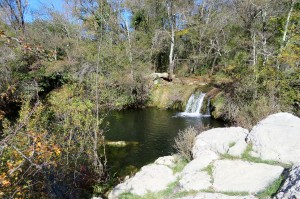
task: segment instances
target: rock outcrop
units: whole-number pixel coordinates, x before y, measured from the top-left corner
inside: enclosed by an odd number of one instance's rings
[[[199,157],[200,159],[202,151],[211,151],[222,154],[228,153],[230,155],[235,156],[239,156],[243,153],[247,146],[245,139],[248,134],[249,133],[247,129],[244,129],[240,127],[231,127],[229,128],[216,128],[203,132],[199,135],[196,138],[195,147],[194,145],[193,151],[193,155],[195,159]]]
[[[193,196],[189,196],[181,198],[182,199],[257,199],[257,198],[251,195],[247,196],[229,196],[224,194],[216,193],[200,193],[198,194]]]
[[[216,160],[220,157],[217,154],[211,151],[204,151],[202,152],[201,153],[201,158],[197,158],[188,163],[184,168],[180,175],[182,176],[200,171],[206,167],[215,160]]]
[[[129,192],[136,195],[141,196],[145,195],[148,192],[158,192],[163,190],[167,188],[168,185],[176,180],[175,175],[174,177],[173,172],[169,167],[162,165],[157,165],[153,164],[151,165],[145,166],[131,178],[130,178],[124,182],[118,185],[110,192],[109,197],[111,199],[115,199],[119,198],[120,195],[124,193]]]
[[[177,157],[176,156],[176,155],[172,156],[166,156],[158,158],[154,163],[159,165],[163,165],[167,166],[171,168],[175,166]]]
[[[250,141],[253,143],[253,149],[257,156],[263,159],[268,160],[274,160],[280,162],[289,164],[293,164],[300,163],[300,118],[288,113],[279,113],[271,115],[257,124],[250,133],[249,136]]]
[[[212,179],[210,175],[207,174],[207,172],[196,172],[194,173],[189,173],[185,175],[181,178],[179,182],[179,186],[181,187],[181,191],[200,191],[206,189],[207,189],[212,185],[211,183]]]
[[[288,178],[286,180],[281,188],[278,192],[274,199],[296,199],[300,198],[300,165],[296,165],[298,166],[295,166],[290,170]]]
[[[216,191],[223,192],[242,192],[257,193],[264,190],[269,185],[274,181],[279,178],[284,168],[280,166],[276,166],[259,163],[252,163],[239,160],[219,160],[214,163],[213,177],[214,181],[213,186]]]

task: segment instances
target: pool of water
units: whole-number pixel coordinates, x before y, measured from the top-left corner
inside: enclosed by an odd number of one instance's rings
[[[174,139],[180,130],[183,130],[187,127],[191,126],[196,127],[202,124],[212,127],[220,127],[225,125],[222,122],[215,120],[210,117],[178,117],[178,112],[170,110],[150,109],[142,109],[140,110],[128,110],[111,112],[106,119],[109,124],[109,128],[105,134],[106,140],[111,141],[125,141],[129,143],[125,146],[121,147],[109,146],[106,147],[107,153],[108,165],[113,172],[117,172],[121,175],[128,174],[128,172],[141,167],[152,162],[159,157],[174,153],[173,145],[174,143]]]

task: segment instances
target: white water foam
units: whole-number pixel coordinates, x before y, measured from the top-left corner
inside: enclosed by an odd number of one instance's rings
[[[211,116],[206,114],[204,115],[201,114],[201,109],[203,104],[204,98],[206,94],[204,93],[200,93],[199,95],[195,94],[192,94],[189,99],[187,104],[186,107],[185,111],[177,114],[177,116],[186,117],[194,117]]]

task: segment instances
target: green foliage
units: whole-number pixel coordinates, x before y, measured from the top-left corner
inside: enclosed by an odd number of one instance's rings
[[[178,158],[176,162],[175,161],[175,166],[172,168],[174,173],[178,173],[181,172],[188,163],[188,162],[187,160],[182,158]]]
[[[158,199],[169,198],[173,196],[175,197],[177,196],[175,192],[174,194],[174,190],[178,183],[179,182],[174,182],[174,183],[169,184],[167,189],[159,192],[153,193],[148,193],[144,196],[142,197],[134,195],[130,193],[125,193],[120,196],[120,199]]]
[[[271,184],[262,192],[257,194],[257,197],[260,199],[267,199],[273,197],[278,191],[281,185],[284,180],[285,179],[281,176],[277,179]]]
[[[212,177],[213,173],[213,164],[209,164],[208,166],[202,169],[202,171],[208,172],[206,173]]]

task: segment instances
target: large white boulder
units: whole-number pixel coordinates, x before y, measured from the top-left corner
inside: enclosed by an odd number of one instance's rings
[[[282,173],[284,168],[280,166],[274,166],[266,164],[259,163],[255,163],[247,162],[239,160],[218,160],[214,162],[213,177],[214,181],[213,186],[216,191],[223,192],[243,192],[256,193],[263,190],[273,182],[280,177],[281,173]]]
[[[120,195],[124,193],[129,192],[135,195],[143,196],[144,195],[148,192],[158,192],[166,189],[169,184],[177,180],[176,179],[176,178],[173,174],[173,172],[169,167],[162,165],[151,164],[151,165],[144,166],[140,171],[136,173],[133,177],[118,185],[111,191],[109,195],[109,199],[115,199],[119,198]]]
[[[268,160],[273,160],[285,163],[290,163],[294,164],[296,163],[300,163],[300,118],[288,113],[278,113],[269,116],[265,119],[258,123],[252,130],[249,135],[249,138],[253,144],[253,149],[256,154],[263,159]]]
[[[298,166],[295,166],[291,169],[288,177],[281,188],[278,192],[274,199],[296,199],[300,198],[300,165],[296,165]]]
[[[247,146],[245,139],[249,133],[248,130],[240,127],[231,127],[229,128],[216,128],[203,132],[199,135],[196,138],[195,144],[193,148],[193,154],[194,158],[200,158],[203,151],[211,150],[217,153],[223,154],[227,153],[233,156],[239,156],[243,153]]]
[[[186,174],[180,179],[179,184],[181,188],[181,190],[186,191],[198,191],[202,190],[207,189],[212,185],[211,182],[211,176],[210,176],[205,172],[197,172],[193,173],[190,173]]]
[[[199,155],[201,156],[193,160],[186,165],[182,171],[180,175],[186,175],[184,174],[194,173],[203,169],[209,165],[209,164],[215,160],[216,160],[220,157],[217,154],[211,151],[204,151]]]
[[[251,195],[247,196],[230,196],[218,193],[198,193],[197,195],[189,196],[181,198],[182,199],[255,199],[257,198]]]

